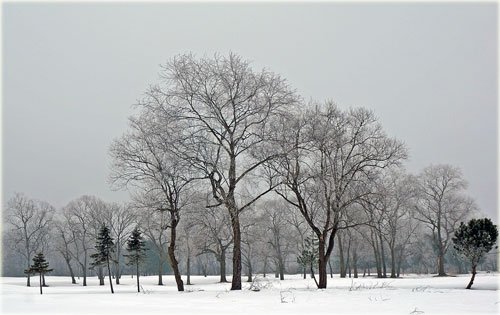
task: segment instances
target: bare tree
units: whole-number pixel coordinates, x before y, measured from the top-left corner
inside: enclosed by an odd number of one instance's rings
[[[202,172],[210,184],[213,199],[217,205],[223,205],[229,214],[233,233],[233,273],[231,290],[241,290],[241,243],[240,214],[257,200],[274,188],[274,183],[261,183],[253,186],[251,197],[241,204],[238,203],[242,181],[259,173],[263,164],[275,157],[275,152],[268,146],[267,131],[273,116],[289,104],[295,102],[296,97],[281,77],[265,70],[257,73],[252,70],[248,62],[233,53],[226,57],[217,55],[212,58],[196,58],[192,55],[179,55],[162,67],[160,84],[152,88],[146,93],[158,102],[148,105],[148,109],[154,111],[156,117],[173,116],[179,127],[177,131],[183,134],[184,140],[177,147],[177,153],[190,163],[192,169]]]
[[[83,286],[87,286],[87,279],[88,261],[90,253],[94,247],[94,242],[97,236],[100,226],[106,222],[106,213],[107,208],[105,202],[94,196],[85,195],[69,202],[63,209],[63,216],[69,227],[71,234],[69,237],[73,239],[71,254],[80,267],[83,278]],[[98,271],[98,275],[100,280],[100,284],[104,285],[104,277],[101,271],[102,267]]]
[[[167,231],[170,219],[170,214],[165,211],[158,211],[156,207],[152,206],[152,200],[147,201],[141,200],[140,196],[135,196],[134,201],[134,207],[136,208],[137,218],[144,234],[149,242],[153,247],[152,249],[156,254],[158,258],[158,285],[163,285],[163,268],[168,255],[167,251],[168,241]]]
[[[293,250],[293,246],[292,242],[303,241],[301,240],[294,239],[293,235],[295,231],[292,231],[293,227],[287,224],[292,212],[288,207],[290,206],[282,200],[270,200],[263,203],[261,207],[263,208],[263,222],[265,230],[266,242],[271,248],[272,257],[275,259],[280,280],[284,280],[285,268],[285,262],[287,257]]]
[[[9,231],[9,236],[14,249],[22,255],[25,261],[26,266],[29,271],[32,257],[38,252],[47,240],[52,222],[53,215],[55,210],[51,205],[46,202],[31,199],[20,193],[16,193],[12,198],[8,200],[5,214],[6,220],[11,229]],[[27,286],[30,286],[30,276],[28,272],[27,277]]]
[[[115,250],[113,254],[113,259],[115,278],[116,284],[120,284],[121,270],[121,262],[122,250],[127,242],[128,236],[131,233],[135,226],[136,218],[131,206],[127,204],[120,205],[115,203],[108,204],[109,210],[108,212],[110,225],[110,229],[115,241]]]
[[[418,197],[414,206],[417,213],[415,218],[420,221],[428,227],[431,233],[432,239],[437,252],[437,270],[438,276],[446,276],[444,265],[445,255],[450,245],[453,234],[458,225],[463,221],[477,209],[473,199],[465,195],[465,191],[467,184],[459,168],[448,165],[432,165],[425,168],[418,177]]]
[[[211,207],[199,211],[195,214],[192,219],[198,227],[200,232],[196,237],[195,241],[198,245],[200,249],[198,255],[208,253],[213,254],[219,265],[220,282],[227,282],[226,273],[226,256],[233,243],[233,236],[228,213],[217,207]]]
[[[283,121],[285,131],[282,136],[283,150],[288,153],[275,165],[275,170],[281,174],[283,185],[277,191],[284,199],[300,211],[318,239],[318,254],[319,288],[326,288],[327,283],[326,264],[333,249],[335,236],[339,230],[351,227],[362,222],[353,222],[354,214],[350,211],[360,198],[371,192],[366,191],[364,183],[370,180],[378,170],[398,163],[406,157],[406,148],[401,142],[387,137],[372,112],[361,108],[342,111],[332,103],[328,103],[324,106],[318,106],[302,114]]]
[[[57,220],[55,223],[55,234],[56,238],[55,243],[55,249],[63,258],[68,268],[71,278],[72,284],[76,284],[75,276],[72,264],[73,255],[72,254],[72,246],[75,241],[74,235],[71,231],[68,222],[63,220]]]
[[[154,201],[150,206],[159,211],[167,211],[170,215],[168,227],[170,231],[168,254],[175,277],[178,290],[183,291],[184,287],[175,253],[177,234],[177,229],[181,216],[181,210],[188,204],[190,197],[189,188],[194,178],[185,161],[179,158],[171,151],[177,146],[176,137],[178,132],[172,120],[163,120],[159,117],[152,115],[148,108],[155,105],[156,99],[152,96],[147,96],[140,103],[143,109],[139,116],[130,118],[130,131],[119,139],[115,140],[112,145],[110,151],[113,160],[111,177],[111,182],[119,187],[135,188],[145,197],[144,201],[152,200]]]

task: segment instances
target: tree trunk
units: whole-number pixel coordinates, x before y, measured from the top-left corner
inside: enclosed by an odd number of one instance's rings
[[[239,218],[235,204],[233,199],[233,205],[229,212],[230,212],[233,234],[233,260],[232,258],[233,266],[233,272],[231,290],[241,290],[242,287],[241,282],[241,235]]]
[[[396,278],[396,261],[394,245],[392,245],[391,247],[390,245],[391,263],[391,273],[390,277],[392,278]]]
[[[120,244],[120,241],[119,237],[116,241],[116,262],[114,263],[115,269],[115,282],[118,286],[120,283],[120,279],[121,275],[120,270],[120,252],[121,252],[119,244]]]
[[[42,273],[40,273],[39,276],[39,280],[40,294],[42,294]]]
[[[444,250],[441,245],[439,245],[438,260],[438,276],[446,276],[446,274],[444,268]]]
[[[227,282],[226,275],[226,254],[225,249],[222,249],[221,252],[219,260],[220,266],[220,282],[223,283]]]
[[[325,255],[325,242],[323,236],[319,237],[318,248],[319,253],[318,262],[319,283],[318,286],[319,289],[325,289],[327,286],[327,272],[326,268],[327,262],[327,258]]]
[[[42,272],[42,286],[46,287],[47,286],[45,280],[45,276]]]
[[[345,278],[346,276],[346,271],[344,258],[343,247],[341,236],[341,235],[339,232],[337,235],[338,240],[339,254],[339,266],[340,278]]]
[[[170,243],[168,249],[168,253],[172,269],[173,269],[174,275],[176,282],[178,291],[184,291],[184,286],[179,269],[178,262],[176,259],[175,255],[176,235],[176,223],[174,219],[171,228],[171,232]],[[173,213],[172,216],[174,215]]]
[[[136,277],[137,287],[137,291],[140,292],[139,276],[139,263],[140,262],[136,261]]]
[[[68,271],[69,270],[72,281],[72,284],[76,284],[76,282],[74,274],[72,267],[70,263],[70,259],[67,259],[65,256],[65,261],[68,267]]]
[[[471,289],[471,287],[474,281],[476,273],[476,266],[475,263],[472,267],[472,276],[470,281],[466,288],[467,289]]]
[[[306,266],[304,264],[303,269],[303,279],[306,279],[306,272],[307,274],[306,270]]]
[[[190,257],[188,254],[186,261],[186,267],[187,279],[187,283],[185,284],[190,285],[191,285],[190,276],[191,276],[190,271]]]
[[[279,270],[279,274],[280,280],[284,280],[284,272],[285,274],[284,267],[284,263],[282,258],[280,254],[278,264]]]
[[[247,278],[247,282],[252,282],[253,278],[252,280],[253,277],[252,270],[253,272],[252,267],[250,259],[247,259],[248,271]]]
[[[385,278],[387,277],[387,270],[385,256],[383,240],[381,232],[380,234],[379,232],[380,250],[380,254],[383,271],[383,273],[382,277]]]
[[[163,285],[162,277],[163,269],[163,255],[159,255],[158,272],[158,285]]]
[[[109,281],[111,290],[111,293],[114,294],[113,285],[111,274],[110,266],[109,262],[109,258],[107,258],[107,265]]]
[[[357,263],[358,258],[356,249],[353,249],[352,258],[352,262],[353,268],[354,278],[358,278],[358,274]]]
[[[83,277],[83,286],[87,286],[87,252],[85,249],[84,254],[84,263],[82,267]]]
[[[380,260],[380,256],[378,248],[378,243],[374,237],[373,235],[373,231],[371,231],[371,235],[372,245],[373,248],[375,261],[377,274],[377,278],[382,278],[382,270]],[[370,269],[369,271],[369,276],[370,274]]]
[[[328,262],[329,269],[330,271],[330,275],[332,279],[333,277],[333,270],[331,262],[331,259],[329,259]]]
[[[104,277],[105,277],[104,274],[103,268],[104,267],[100,266],[98,268],[98,275],[99,281],[99,285],[103,285],[105,284]]]
[[[263,271],[263,275],[264,279],[266,277],[267,267],[268,261],[268,257],[266,256],[264,260]]]

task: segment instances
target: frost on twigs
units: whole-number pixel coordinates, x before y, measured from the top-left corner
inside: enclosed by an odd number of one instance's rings
[[[261,291],[263,289],[269,289],[273,288],[273,283],[269,280],[256,276],[248,289],[255,292]]]
[[[415,309],[408,314],[416,315],[420,314],[424,314],[424,312],[420,310],[416,309],[418,308],[416,306]]]
[[[294,303],[295,301],[295,294],[290,290],[283,290],[285,291],[280,291],[280,295],[281,303]]]
[[[140,285],[140,291],[144,294],[151,294],[152,292],[153,291],[144,289],[142,285]]]
[[[390,300],[390,298],[379,296],[381,297],[373,297],[372,296],[368,297],[369,300],[373,302],[377,302]]]
[[[379,283],[378,281],[374,283],[355,283],[353,279],[351,282],[351,287],[350,285],[349,291],[367,290],[378,289],[393,289],[392,285],[391,287],[392,281],[388,282],[383,282]]]
[[[414,288],[413,287],[412,292],[423,292],[431,287],[427,286],[419,286]]]

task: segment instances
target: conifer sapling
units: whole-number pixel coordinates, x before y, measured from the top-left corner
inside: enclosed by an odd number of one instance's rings
[[[143,239],[141,231],[136,227],[132,232],[132,233],[127,241],[127,251],[130,253],[127,255],[123,255],[128,258],[127,265],[135,265],[136,267],[137,291],[140,292],[139,275],[139,267],[140,263],[144,261],[146,257],[146,245]]]
[[[39,275],[40,290],[40,294],[43,294],[42,289],[42,285],[43,283],[42,278],[44,274],[49,272],[53,270],[54,269],[49,269],[49,264],[46,260],[43,254],[44,253],[38,253],[33,259],[33,263],[28,270],[25,270],[25,273],[31,275],[29,274],[34,274],[38,273]]]

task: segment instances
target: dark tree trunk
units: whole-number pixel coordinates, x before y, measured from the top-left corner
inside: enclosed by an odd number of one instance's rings
[[[445,270],[444,267],[444,249],[442,249],[442,246],[439,246],[438,261],[438,276],[446,276]]]
[[[159,255],[158,274],[158,285],[163,285],[162,277],[163,269],[163,255]]]
[[[227,282],[226,275],[226,254],[225,249],[222,249],[221,252],[219,260],[220,266],[220,282],[223,283]]]
[[[476,265],[473,265],[472,268],[472,276],[470,281],[466,288],[467,289],[471,289],[471,287],[473,284],[475,278],[476,272]]]
[[[111,293],[114,294],[113,285],[112,279],[110,266],[109,262],[109,258],[107,258],[107,265],[109,281],[111,290]]]
[[[395,251],[394,246],[390,246],[391,262],[391,273],[390,277],[392,278],[396,278],[396,262]]]
[[[87,286],[87,253],[85,250],[84,255],[85,255],[84,260],[84,264],[82,265],[83,281],[83,286]]]
[[[40,273],[39,278],[39,284],[40,290],[40,294],[42,294],[42,273]]]
[[[191,276],[190,269],[191,265],[190,267],[190,257],[188,254],[186,261],[186,269],[187,279],[187,283],[185,284],[190,285],[191,285],[190,276]]]
[[[328,262],[329,269],[330,271],[330,275],[332,279],[333,277],[333,270],[331,262],[331,259],[329,259]]]
[[[45,280],[45,274],[42,273],[42,286],[47,287]]]
[[[231,290],[241,290],[242,287],[241,282],[241,235],[239,217],[235,205],[233,196],[233,202],[232,209],[230,209],[230,213],[233,233],[233,257],[232,261],[233,265],[233,274],[232,279]]]
[[[376,267],[377,275],[378,278],[382,278],[382,270],[380,260],[380,256],[378,248],[378,243],[374,237],[373,236],[373,231],[371,234],[372,245],[374,253],[375,263]],[[369,270],[369,274],[370,276],[370,272]]]
[[[358,261],[357,253],[356,249],[353,249],[352,258],[352,262],[353,268],[354,278],[358,278],[357,259]]]
[[[304,264],[303,271],[303,279],[306,279],[306,274],[307,274],[306,270],[306,266]]]
[[[247,259],[248,271],[247,278],[247,282],[252,282],[253,280],[252,267],[250,259]]]
[[[319,237],[318,248],[319,251],[318,264],[319,281],[318,288],[321,289],[325,289],[327,286],[327,273],[326,269],[327,261],[328,257],[326,257],[325,252],[325,242],[323,237]]]
[[[174,219],[172,219],[171,233],[170,242],[168,249],[168,253],[172,269],[174,273],[174,275],[176,282],[178,291],[184,291],[184,286],[179,269],[178,262],[175,256],[176,236],[176,229],[177,221]],[[174,214],[171,215],[174,216]]]
[[[140,275],[139,272],[139,263],[140,262],[136,261],[136,277],[137,287],[137,291],[140,292],[139,276]]]
[[[284,274],[285,272],[284,267],[284,263],[282,258],[280,254],[279,261],[279,265],[278,263],[279,269],[279,274],[280,280],[284,280]]]
[[[263,272],[263,276],[264,278],[266,277],[267,269],[268,260],[267,256],[264,260]]]
[[[387,270],[385,256],[383,241],[382,235],[380,232],[379,234],[380,248],[380,252],[381,262],[383,270],[383,274],[382,277],[385,278],[387,277]]]

